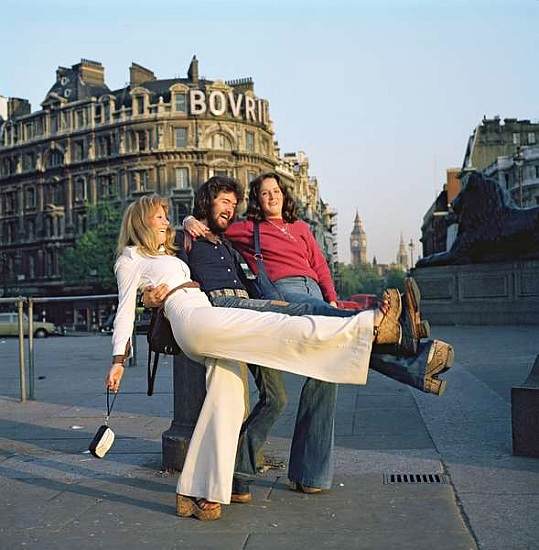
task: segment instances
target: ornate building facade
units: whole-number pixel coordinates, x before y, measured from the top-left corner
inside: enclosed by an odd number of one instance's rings
[[[308,160],[304,153],[280,155],[269,113],[269,102],[255,95],[253,81],[249,78],[227,81],[211,81],[199,76],[198,60],[194,57],[188,69],[187,78],[157,79],[153,72],[135,63],[131,64],[129,86],[111,91],[105,81],[104,67],[99,62],[84,60],[69,68],[59,67],[53,84],[41,105],[42,109],[33,113],[27,100],[0,97],[0,254],[4,293],[47,295],[65,292],[58,261],[65,247],[72,246],[89,227],[88,206],[105,201],[122,207],[142,194],[157,192],[170,198],[172,206],[171,220],[177,225],[191,210],[196,187],[214,174],[235,177],[247,190],[247,183],[261,172],[277,170],[293,189],[302,211],[323,246],[330,261],[335,261],[335,215],[320,198],[318,184],[308,173]]]

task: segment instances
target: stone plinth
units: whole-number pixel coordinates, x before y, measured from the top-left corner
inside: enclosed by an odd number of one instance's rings
[[[472,325],[539,324],[539,260],[530,261],[441,266],[417,268],[412,270],[412,274],[416,279],[421,290],[423,316],[435,325],[453,325],[468,324]]]
[[[539,458],[539,354],[530,373],[525,382],[520,386],[511,388],[512,422],[513,454],[523,456]]]

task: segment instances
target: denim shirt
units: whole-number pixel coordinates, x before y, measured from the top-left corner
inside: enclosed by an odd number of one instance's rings
[[[188,264],[191,270],[192,279],[200,283],[203,291],[207,292],[224,289],[237,289],[246,290],[246,277],[241,265],[244,261],[239,254],[224,237],[219,238],[221,242],[215,243],[205,238],[192,239],[191,249],[186,251],[184,243],[184,235],[183,231],[178,231],[175,244],[178,248],[177,256]]]

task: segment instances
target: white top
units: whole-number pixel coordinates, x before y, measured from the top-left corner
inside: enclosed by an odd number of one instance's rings
[[[132,336],[135,316],[137,289],[142,289],[149,285],[155,286],[164,283],[172,288],[190,281],[190,270],[186,263],[174,256],[168,255],[162,255],[149,257],[141,255],[135,246],[125,248],[117,260],[114,267],[118,288],[118,306],[114,323],[114,330],[112,338],[113,355],[121,355],[125,353],[127,343]]]

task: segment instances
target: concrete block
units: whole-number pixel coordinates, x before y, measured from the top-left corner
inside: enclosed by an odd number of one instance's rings
[[[523,456],[539,458],[539,355],[538,355],[528,377],[523,385],[511,388],[512,420],[513,450],[513,454]]]

